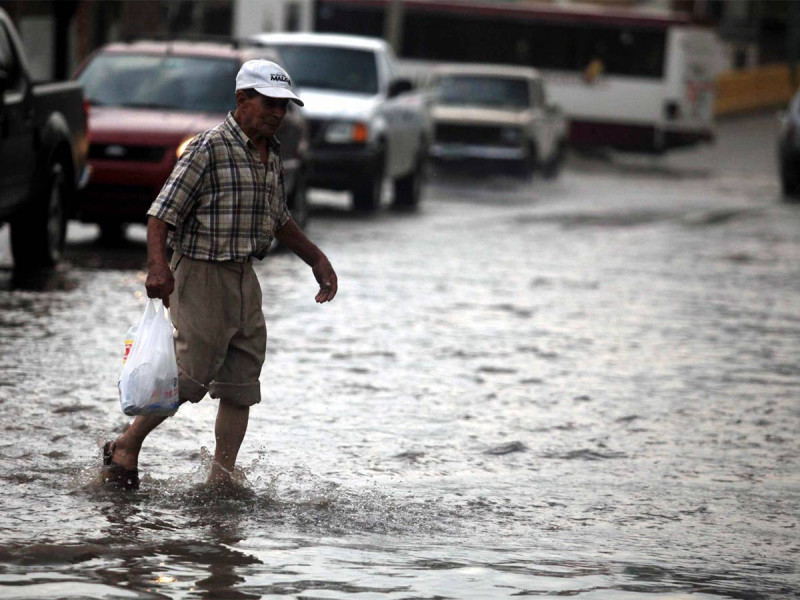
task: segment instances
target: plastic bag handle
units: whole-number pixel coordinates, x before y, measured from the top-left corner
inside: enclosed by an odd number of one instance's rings
[[[166,307],[163,302],[160,298],[148,298],[148,303],[145,312],[146,314],[152,310],[154,316],[159,316],[163,315],[163,318],[169,319],[169,308]]]

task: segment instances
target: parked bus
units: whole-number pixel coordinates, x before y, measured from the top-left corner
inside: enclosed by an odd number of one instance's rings
[[[402,0],[389,2],[378,0],[316,0],[314,30],[384,36],[394,45],[407,73],[420,79],[437,62],[498,63],[536,67],[543,74],[550,98],[560,105],[571,121],[570,141],[573,146],[608,146],[623,150],[658,152],[713,139],[714,80],[720,55],[718,38],[711,29],[692,23],[688,16],[638,10],[577,6],[534,5],[530,3]]]

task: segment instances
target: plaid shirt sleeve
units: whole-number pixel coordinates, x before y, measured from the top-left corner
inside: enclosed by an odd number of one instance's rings
[[[199,136],[186,148],[156,199],[147,212],[147,216],[152,216],[166,222],[174,227],[188,214],[194,204],[202,185],[204,177],[210,165],[210,149]]]

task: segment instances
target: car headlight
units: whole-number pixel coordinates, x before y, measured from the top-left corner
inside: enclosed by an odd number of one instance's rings
[[[368,128],[366,124],[361,122],[333,122],[328,125],[326,129],[324,138],[327,143],[337,144],[338,143],[366,143],[368,140]]]
[[[183,141],[176,149],[176,158],[179,159],[189,144],[194,140],[196,136],[191,136]]]
[[[518,128],[508,127],[503,127],[500,132],[500,137],[503,142],[509,144],[517,144],[522,140],[521,132]]]

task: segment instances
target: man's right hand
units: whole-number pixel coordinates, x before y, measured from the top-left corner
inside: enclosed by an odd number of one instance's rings
[[[145,285],[148,297],[161,299],[165,307],[169,308],[169,297],[174,289],[175,280],[169,265],[164,261],[157,264],[149,266]]]
[[[167,223],[151,216],[148,220],[147,237],[147,258],[148,273],[145,284],[148,297],[153,298],[160,298],[163,302],[165,307],[169,308],[169,297],[174,289],[174,277],[166,259],[166,243],[168,231]]]

